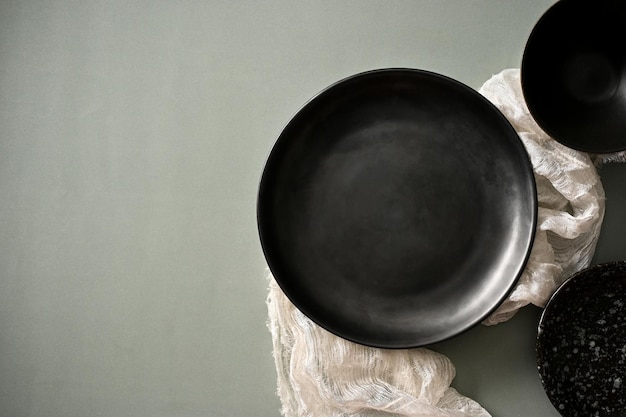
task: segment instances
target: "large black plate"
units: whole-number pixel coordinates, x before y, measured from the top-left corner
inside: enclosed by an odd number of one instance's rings
[[[558,289],[547,304],[541,318],[537,342],[537,356],[538,366],[544,388],[551,402],[564,417],[608,416],[624,417],[626,407],[626,262],[612,262],[594,266],[580,272],[569,279]]]
[[[261,242],[268,264],[282,290],[303,313],[331,332],[361,344],[389,348],[415,347],[437,342],[457,334],[481,321],[497,307],[513,286],[524,267],[533,239],[536,220],[536,193],[532,167],[518,136],[503,115],[489,102],[472,89],[452,79],[426,71],[407,69],[385,69],[358,74],[329,87],[304,106],[285,127],[269,156],[260,183],[257,212]]]

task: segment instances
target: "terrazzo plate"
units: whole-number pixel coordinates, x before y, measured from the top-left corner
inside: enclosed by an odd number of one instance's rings
[[[533,240],[536,221],[537,199],[532,167],[518,135],[504,116],[484,97],[458,81],[430,72],[414,69],[382,69],[350,76],[321,92],[296,113],[279,136],[267,160],[259,188],[257,214],[261,244],[270,269],[284,293],[307,316],[326,329],[346,339],[366,345],[389,348],[402,348],[420,346],[444,340],[472,327],[488,316],[506,297],[523,271]]]
[[[540,321],[537,343],[537,358],[539,371],[545,391],[555,408],[565,417],[622,417],[626,415],[626,262],[616,262],[598,265],[579,272],[561,285],[547,304]]]

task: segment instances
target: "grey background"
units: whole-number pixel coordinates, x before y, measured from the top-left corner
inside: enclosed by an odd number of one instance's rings
[[[476,88],[501,69],[519,67],[525,41],[536,20],[554,2],[546,0],[287,1],[4,1],[0,1],[0,396],[0,417],[167,416],[279,416],[279,404],[265,308],[267,289],[265,265],[256,234],[255,204],[257,184],[267,154],[282,127],[302,104],[324,87],[355,72],[384,67],[414,67],[442,73]],[[451,356],[459,372],[454,386],[483,404],[496,417],[537,415],[557,416],[546,400],[535,371],[532,346],[539,309],[527,308],[511,322],[491,328],[481,327],[435,348]],[[624,259],[623,185],[625,167],[615,165],[602,172],[607,181],[607,218],[597,260]]]

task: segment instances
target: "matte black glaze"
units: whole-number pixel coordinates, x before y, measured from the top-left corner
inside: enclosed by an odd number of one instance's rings
[[[526,45],[521,68],[521,80],[526,103],[535,120],[547,133],[566,146],[586,152],[607,153],[626,149],[626,3],[622,0],[560,0],[541,17],[533,29]]]
[[[518,135],[500,112],[476,91],[451,79],[422,70],[388,69],[363,73],[344,80],[323,91],[296,114],[282,132],[270,154],[260,184],[257,215],[262,247],[271,270],[284,292],[299,309],[324,328],[347,339],[366,345],[391,348],[412,347],[437,342],[462,332],[485,318],[506,296],[523,269],[533,239],[536,220],[536,192],[532,168]]]
[[[547,305],[541,319],[537,342],[537,353],[538,367],[545,390],[552,403],[564,417],[612,416],[621,417],[626,416],[626,262],[614,262],[595,266],[578,273],[564,283],[555,293]]]

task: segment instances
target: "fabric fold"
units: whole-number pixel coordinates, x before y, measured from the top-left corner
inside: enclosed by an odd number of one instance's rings
[[[505,116],[517,132],[526,149],[533,167],[537,187],[538,205],[538,219],[535,240],[528,262],[515,288],[504,302],[483,324],[492,325],[508,320],[524,305],[533,304],[542,307],[561,283],[574,273],[588,266],[592,260],[604,217],[605,197],[596,163],[589,154],[571,149],[557,142],[541,129],[532,117],[525,103],[521,86],[520,69],[507,69],[495,75],[482,85],[479,92],[492,102]]]

